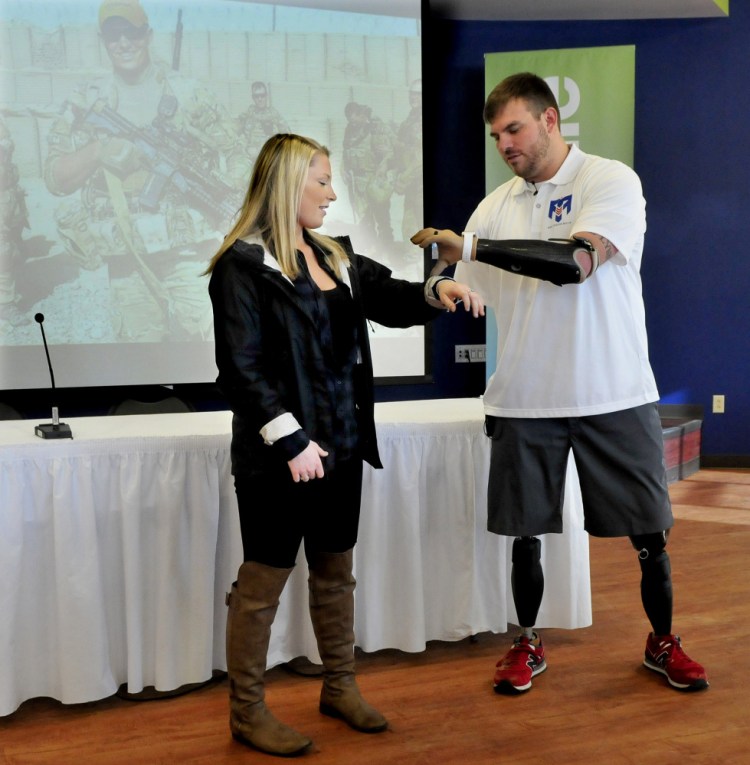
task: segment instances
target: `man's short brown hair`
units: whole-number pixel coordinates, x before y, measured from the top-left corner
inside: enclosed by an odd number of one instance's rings
[[[525,100],[530,110],[538,120],[542,112],[551,106],[557,112],[558,124],[560,124],[560,116],[559,107],[550,87],[544,79],[535,74],[528,72],[513,74],[501,81],[490,93],[485,103],[483,114],[485,123],[490,124],[500,111],[512,100],[519,99]]]

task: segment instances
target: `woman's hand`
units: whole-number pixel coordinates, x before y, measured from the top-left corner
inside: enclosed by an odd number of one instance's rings
[[[324,477],[324,471],[321,457],[328,456],[328,452],[324,450],[314,441],[310,441],[307,447],[299,454],[287,462],[294,482],[306,482],[311,479]]]
[[[445,278],[437,283],[435,290],[439,296],[441,301],[451,312],[455,312],[458,303],[462,302],[466,311],[471,311],[475,318],[485,315],[484,302],[480,295],[472,290],[466,284]]]

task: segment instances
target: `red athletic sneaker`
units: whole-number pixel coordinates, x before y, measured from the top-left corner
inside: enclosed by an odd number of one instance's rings
[[[494,678],[494,690],[498,693],[518,694],[530,690],[532,678],[547,669],[542,641],[535,633],[534,637],[539,640],[537,646],[528,638],[522,635],[515,639],[513,646],[503,658],[497,662]]]
[[[645,651],[644,666],[652,670],[665,675],[670,685],[679,690],[690,691],[706,689],[709,685],[704,668],[699,664],[688,657],[681,646],[680,636],[668,635],[660,636],[650,633],[648,637]]]

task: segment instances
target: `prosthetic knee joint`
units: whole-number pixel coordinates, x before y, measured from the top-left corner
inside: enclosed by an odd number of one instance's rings
[[[642,535],[630,536],[630,541],[634,548],[638,553],[638,557],[642,564],[646,561],[654,561],[666,555],[666,547],[669,531],[665,531]]]

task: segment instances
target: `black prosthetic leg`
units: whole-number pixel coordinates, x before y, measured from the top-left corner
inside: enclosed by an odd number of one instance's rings
[[[544,576],[541,564],[541,541],[534,537],[520,537],[515,539],[513,546],[512,557],[513,562],[511,580],[514,601],[520,626],[526,629],[530,629],[535,625],[544,590]]]
[[[630,537],[631,544],[638,552],[639,563],[641,568],[641,595],[644,608],[655,635],[668,635],[672,631],[673,597],[670,562],[666,547],[668,531]]]

